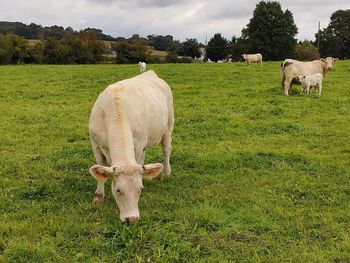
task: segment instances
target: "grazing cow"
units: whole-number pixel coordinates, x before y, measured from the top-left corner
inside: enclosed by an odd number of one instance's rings
[[[322,85],[323,75],[319,73],[317,73],[312,75],[306,76],[298,76],[298,80],[299,80],[302,86],[302,89],[300,95],[305,94],[303,93],[309,94],[310,92],[310,88],[315,87],[315,89],[317,89],[319,95],[321,95],[322,89]]]
[[[110,177],[112,180],[112,193],[119,208],[121,221],[136,221],[139,217],[138,201],[143,185],[142,181],[143,177],[154,178],[163,170],[163,174],[167,177],[171,174],[170,160],[171,148],[171,138],[174,122],[173,99],[170,87],[151,70],[135,77],[121,81],[108,86],[98,97],[92,109],[89,125],[90,140],[97,165],[90,167],[90,173],[97,179],[98,183],[92,203],[98,204],[103,202],[104,196],[104,184]],[[164,157],[164,165],[157,163],[144,165],[146,150],[161,143]]]
[[[321,58],[320,60],[316,60],[312,61],[304,62],[292,59],[285,59],[281,65],[281,73],[282,77],[281,84],[285,94],[287,96],[289,95],[291,88],[293,84],[299,84],[298,76],[303,76],[312,75],[318,73],[322,74],[324,78],[327,73],[329,68],[332,68],[333,61],[332,59],[328,59]]]
[[[259,61],[261,66],[262,64],[262,55],[259,53],[255,54],[243,54],[242,57],[249,66],[252,63],[250,62],[255,62],[259,63]]]
[[[144,62],[139,62],[138,65],[139,65],[140,73],[147,71],[146,70],[146,63]]]

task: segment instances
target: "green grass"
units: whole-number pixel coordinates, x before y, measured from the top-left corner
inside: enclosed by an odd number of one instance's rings
[[[90,204],[97,182],[88,172],[88,168],[95,163],[90,146],[87,127],[90,110],[97,96],[108,84],[136,75],[138,71],[138,65],[119,66],[115,65],[71,66],[4,66],[0,67],[0,246],[0,261],[7,262],[350,262],[350,61],[339,61],[326,78],[322,95],[299,96],[300,86],[294,87],[292,96],[281,95],[279,62],[266,62],[262,67],[255,65],[249,67],[242,63],[222,64],[148,65],[173,88],[175,108],[175,127],[173,136],[172,177],[164,181],[157,179],[146,183],[140,199],[141,220],[135,225],[120,224],[117,208],[108,185],[105,203],[100,209]],[[147,162],[158,162],[163,159],[159,146],[148,153]]]

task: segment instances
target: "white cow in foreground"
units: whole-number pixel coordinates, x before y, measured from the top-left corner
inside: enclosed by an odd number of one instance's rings
[[[322,85],[323,75],[319,73],[317,73],[312,75],[306,76],[299,76],[298,79],[300,82],[302,86],[301,95],[305,93],[308,94],[310,93],[310,88],[315,87],[315,89],[317,89],[319,95],[321,95],[322,89]]]
[[[252,63],[250,62],[255,62],[259,63],[259,61],[261,66],[262,64],[262,55],[259,53],[255,54],[243,54],[242,57],[249,66]]]
[[[144,62],[140,62],[138,63],[140,72],[141,73],[146,71],[146,63]]]
[[[104,184],[110,178],[112,182],[112,193],[119,208],[121,221],[136,221],[139,217],[138,201],[143,185],[142,181],[143,177],[154,178],[162,171],[165,176],[170,176],[171,172],[170,162],[171,146],[171,138],[174,122],[173,99],[170,87],[151,70],[135,77],[121,81],[108,86],[98,97],[92,109],[89,125],[90,138],[97,165],[90,167],[90,173],[97,179],[98,183],[93,200],[95,204],[102,203],[104,198]],[[162,164],[158,163],[144,165],[145,154],[147,149],[161,143],[162,145],[164,160],[164,169]]]
[[[334,62],[334,58],[330,58],[326,59],[322,58],[320,60],[316,60],[312,61],[304,62],[292,59],[285,59],[281,65],[281,73],[282,77],[281,84],[285,94],[287,96],[289,95],[292,85],[300,83],[298,76],[305,76],[312,75],[318,73],[322,74],[323,77],[325,77],[328,71],[328,70],[332,68]]]

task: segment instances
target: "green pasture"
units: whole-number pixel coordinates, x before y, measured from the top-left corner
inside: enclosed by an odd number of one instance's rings
[[[339,61],[325,79],[322,95],[299,96],[300,86],[295,86],[290,97],[281,94],[279,62],[265,62],[262,67],[254,64],[249,67],[243,63],[211,64],[175,64],[147,65],[171,86],[174,95],[175,125],[173,136],[172,175],[168,180],[146,181],[140,200],[140,222],[129,225],[120,223],[116,204],[107,183],[105,204],[101,207],[94,207],[91,202],[97,181],[88,173],[89,167],[95,164],[88,137],[88,120],[91,108],[98,94],[109,84],[138,74],[138,65],[25,65],[0,67],[0,262],[272,262],[350,262],[350,61]],[[146,163],[162,161],[161,147],[157,147],[148,153]]]

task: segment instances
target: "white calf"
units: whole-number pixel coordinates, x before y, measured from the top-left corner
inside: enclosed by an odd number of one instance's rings
[[[301,95],[305,93],[308,94],[310,93],[310,88],[314,87],[318,90],[318,94],[321,95],[322,89],[322,85],[323,75],[319,73],[317,73],[312,75],[306,76],[298,76],[299,81],[300,81],[302,86]]]

